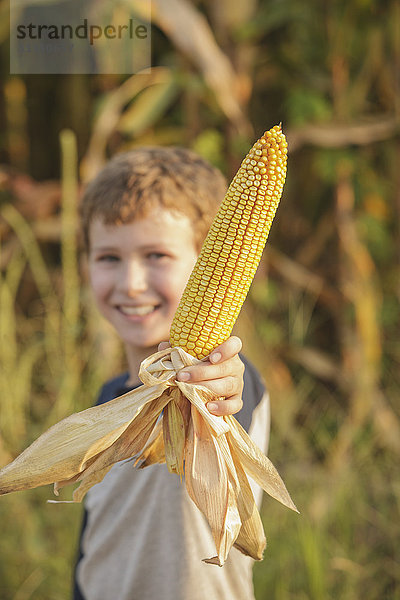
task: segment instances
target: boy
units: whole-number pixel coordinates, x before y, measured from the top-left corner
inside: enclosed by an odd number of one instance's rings
[[[177,148],[145,148],[117,156],[108,164],[88,187],[82,202],[82,220],[85,243],[88,252],[90,285],[101,313],[113,325],[124,344],[128,365],[128,372],[108,382],[102,389],[98,403],[106,402],[139,385],[138,372],[141,361],[157,350],[160,343],[168,339],[171,322],[209,226],[226,189],[225,181],[220,173],[191,151]],[[154,465],[142,470],[134,469],[132,461],[122,461],[113,467],[101,483],[93,487],[87,494],[74,593],[74,600],[250,600],[254,598],[252,584],[252,561],[233,548],[227,562],[222,569],[202,563],[201,559],[215,555],[215,547],[205,519],[189,498],[183,484],[162,465]],[[268,426],[268,401],[259,377],[252,366],[239,358],[241,343],[237,337],[232,337],[212,352],[208,360],[179,372],[178,379],[204,385],[221,397],[206,406],[214,415],[237,414],[238,418],[262,449],[266,450]],[[244,405],[242,399],[244,369]]]

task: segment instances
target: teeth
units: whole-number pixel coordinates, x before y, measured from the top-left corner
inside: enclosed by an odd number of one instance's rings
[[[153,305],[146,305],[142,306],[138,306],[136,307],[128,306],[120,306],[120,308],[121,312],[129,316],[143,316],[151,313],[155,308]]]

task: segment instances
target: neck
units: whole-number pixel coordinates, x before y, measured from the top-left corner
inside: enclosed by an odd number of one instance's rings
[[[141,383],[138,375],[141,362],[149,356],[159,350],[157,346],[146,348],[141,349],[129,347],[126,344],[125,349],[128,365],[129,374],[128,385],[137,385]]]

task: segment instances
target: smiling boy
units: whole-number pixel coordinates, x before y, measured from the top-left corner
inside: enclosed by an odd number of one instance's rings
[[[97,403],[103,403],[139,385],[138,372],[140,363],[168,339],[170,326],[184,288],[197,258],[201,245],[226,188],[222,175],[194,153],[180,148],[145,148],[115,157],[88,187],[82,202],[82,224],[88,256],[90,285],[100,312],[113,326],[124,344],[129,371],[110,381],[103,388]],[[79,558],[76,570],[75,599],[96,600],[236,600],[253,598],[251,560],[234,549],[223,569],[203,564],[200,559],[214,554],[213,541],[204,518],[188,497],[178,478],[170,474],[164,465],[154,465],[143,470],[134,470],[132,461],[123,461],[115,466],[87,495]],[[259,377],[253,367],[239,358],[241,343],[237,337],[232,337],[212,352],[208,360],[178,373],[178,379],[204,385],[216,394],[216,399],[206,406],[215,415],[235,414],[262,449],[266,449],[268,433],[268,401]]]

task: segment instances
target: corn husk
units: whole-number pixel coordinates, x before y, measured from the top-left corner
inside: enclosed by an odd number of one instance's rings
[[[180,348],[167,348],[148,357],[141,365],[139,376],[144,385],[105,404],[71,415],[49,429],[11,463],[0,471],[0,495],[53,483],[56,495],[60,488],[72,483],[79,483],[72,496],[74,502],[80,502],[91,487],[100,481],[116,462],[133,457],[138,467],[143,467],[158,462],[166,462],[170,471],[184,478],[188,494],[208,520],[216,547],[216,556],[204,560],[214,564],[223,565],[233,545],[256,560],[260,560],[265,546],[264,532],[247,476],[251,477],[270,495],[292,510],[297,510],[281,478],[269,459],[260,451],[234,417],[216,417],[207,410],[206,405],[213,397],[211,392],[203,386],[176,381],[176,372],[183,368],[200,362]]]

